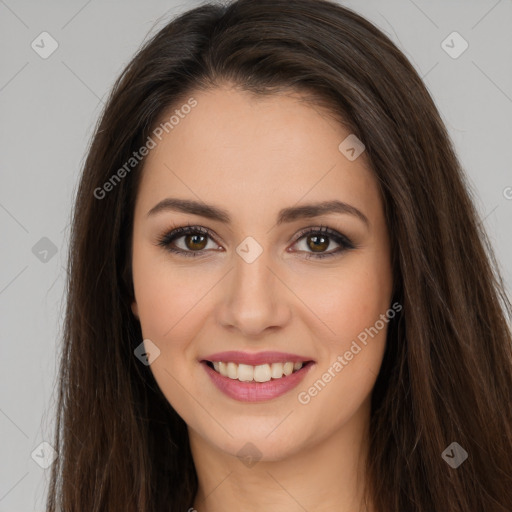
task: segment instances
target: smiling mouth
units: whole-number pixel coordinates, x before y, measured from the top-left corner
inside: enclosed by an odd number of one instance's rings
[[[262,383],[275,380],[286,379],[286,377],[299,371],[303,368],[313,363],[313,361],[276,363],[270,363],[252,366],[254,365],[238,364],[233,362],[209,361],[201,361],[222,376],[236,381]]]

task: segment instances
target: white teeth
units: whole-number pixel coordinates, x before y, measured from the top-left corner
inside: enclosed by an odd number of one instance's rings
[[[294,366],[292,362],[286,362],[283,366],[283,371],[286,376],[290,375],[293,371]]]
[[[265,364],[263,365],[259,365],[254,367],[254,380],[257,382],[266,382],[271,380],[271,373],[269,364]]]
[[[239,364],[238,367],[238,380],[243,381],[252,381],[254,376],[254,367],[252,366],[247,365],[243,364]],[[228,376],[230,375],[225,375]]]
[[[272,363],[271,368],[271,377],[275,379],[280,378],[282,377],[283,373],[283,367],[282,363]]]
[[[232,362],[228,362],[227,365],[227,376],[232,379],[237,379],[238,375],[237,365],[236,364]]]
[[[257,382],[267,382],[273,379],[281,378],[290,374],[302,368],[303,362],[294,362],[263,364],[255,366],[244,364],[237,364],[233,362],[213,362],[214,369],[222,375],[231,379],[246,382],[256,381]]]

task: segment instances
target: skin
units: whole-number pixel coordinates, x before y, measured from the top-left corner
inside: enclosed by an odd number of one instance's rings
[[[383,357],[387,324],[339,371],[307,404],[299,403],[298,394],[308,390],[351,345],[360,333],[374,324],[391,307],[392,281],[389,238],[379,189],[364,154],[350,162],[337,148],[349,133],[322,109],[303,101],[297,93],[258,97],[225,84],[209,91],[191,94],[199,103],[147,156],[135,207],[132,262],[135,297],[131,310],[140,321],[144,339],[150,339],[161,351],[150,367],[166,398],[186,423],[199,482],[194,508],[200,512],[234,510],[282,512],[366,510],[360,503],[365,479],[362,469],[367,452],[371,394]],[[227,397],[214,386],[199,360],[212,353],[227,350],[292,352],[317,362],[298,387],[275,399],[257,403],[243,403]],[[352,214],[329,213],[276,226],[277,213],[281,208],[337,199],[352,205],[367,217],[369,226]],[[233,220],[231,225],[187,213],[166,210],[147,218],[147,212],[163,199],[170,196],[213,204],[228,211]],[[172,229],[189,224],[210,229],[216,238],[195,241],[182,235],[173,245],[189,253],[202,246],[202,255],[191,257],[169,253],[157,240]],[[357,247],[322,259],[313,259],[318,252],[334,252],[341,246],[331,238],[316,251],[309,234],[295,241],[300,230],[325,225],[349,238]],[[253,263],[247,263],[235,250],[248,235],[254,238],[264,251]],[[261,458],[250,468],[236,455],[249,442],[256,446]]]

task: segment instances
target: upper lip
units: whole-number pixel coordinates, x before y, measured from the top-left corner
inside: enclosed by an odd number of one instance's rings
[[[220,361],[225,362],[233,362],[237,364],[245,364],[255,366],[267,363],[304,362],[312,361],[311,358],[306,357],[295,354],[273,351],[267,351],[255,353],[236,351],[226,351],[209,355],[202,359],[207,361],[214,362]]]

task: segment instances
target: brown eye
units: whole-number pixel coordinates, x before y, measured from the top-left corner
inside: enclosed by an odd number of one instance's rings
[[[314,235],[316,236],[307,236],[307,244],[315,253],[316,251],[323,252],[328,248],[329,244],[329,238],[322,235],[320,236]]]
[[[177,228],[164,235],[158,240],[157,245],[161,246],[170,252],[181,255],[194,257],[203,255],[207,252],[208,242],[212,242],[211,250],[222,250],[215,242],[214,238],[208,229],[197,226],[186,226]],[[312,258],[316,259],[335,256],[355,247],[349,239],[340,233],[329,228],[321,226],[320,228],[303,230],[296,239],[294,245],[298,245],[304,238],[305,246],[304,250],[300,250],[297,252],[306,253],[305,258]],[[336,244],[339,246],[327,252],[332,243]]]
[[[305,250],[298,251],[306,253],[305,258],[311,258],[316,259],[335,256],[355,247],[351,241],[345,236],[338,232],[327,227],[321,226],[321,228],[304,230],[298,236],[294,245],[296,245],[304,239]],[[326,251],[332,243],[337,244],[339,247],[326,253]]]
[[[193,251],[198,250],[204,249],[206,245],[207,236],[200,234],[194,234],[190,235],[186,235],[184,238],[186,247]]]
[[[192,257],[199,256],[207,252],[206,250],[209,240],[212,240],[212,249],[217,250],[219,246],[213,242],[213,238],[207,229],[200,227],[186,226],[188,227],[180,227],[173,230],[161,237],[158,241],[158,245],[163,247],[170,252]]]

